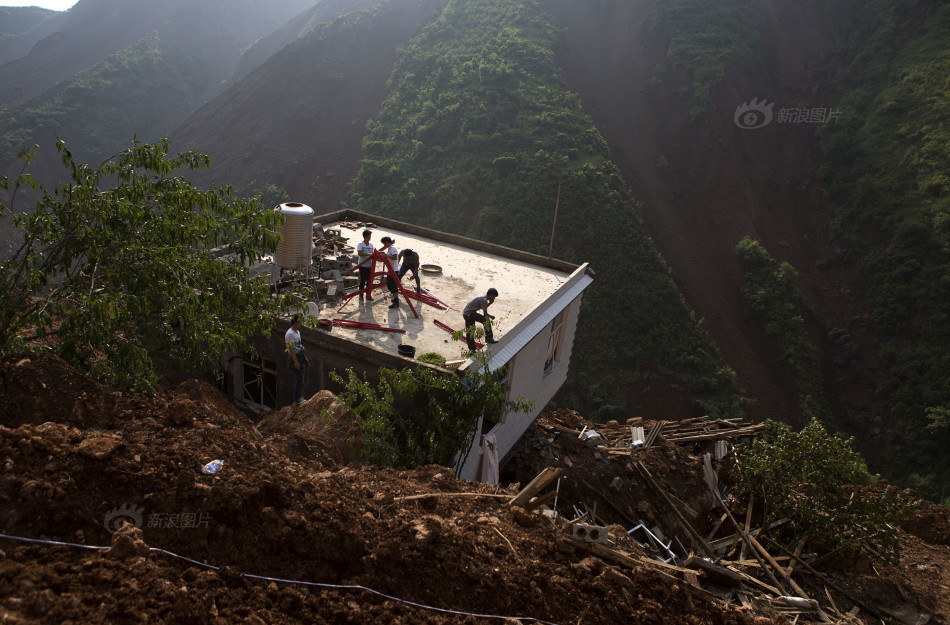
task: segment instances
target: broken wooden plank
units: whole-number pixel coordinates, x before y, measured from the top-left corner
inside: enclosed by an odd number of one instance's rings
[[[766,536],[765,539],[783,551],[807,570],[818,577],[822,582],[843,595],[855,604],[882,621],[885,620],[886,615],[879,610],[872,606],[863,602],[851,593],[836,585],[823,574],[816,570],[799,556],[795,556],[791,551],[776,541]]]
[[[779,596],[784,595],[785,592],[774,586],[772,586],[746,573],[731,566],[727,565],[726,568],[738,574],[746,581],[758,586],[774,595]]]
[[[771,555],[753,536],[749,536],[749,542],[752,548],[757,549],[761,555],[772,568],[774,572],[778,573],[791,588],[801,597],[806,599],[810,599],[800,586],[789,576],[785,573],[785,569],[774,560]]]
[[[714,554],[709,545],[701,535],[693,528],[667,494],[655,481],[649,471],[642,462],[637,461],[635,466],[648,483],[653,490],[663,498],[668,507],[674,515],[674,517],[684,530],[690,539],[702,554],[713,559]]]
[[[394,502],[399,501],[406,501],[440,497],[484,497],[495,498],[512,499],[513,495],[507,494],[479,493],[455,492],[447,493],[436,492],[432,493],[427,493],[397,497],[393,499]]]
[[[563,468],[547,467],[537,476],[509,502],[509,505],[514,505],[523,506],[554,480],[562,474]]]
[[[545,494],[534,497],[524,504],[524,508],[529,511],[531,511],[554,500],[558,494],[556,490],[552,490]]]
[[[745,543],[749,544],[749,535],[743,531],[731,512],[724,500],[723,501],[718,489],[714,489],[712,492],[723,508],[738,533],[742,538]],[[759,562],[762,569],[767,572],[771,580],[777,587],[782,588],[777,594],[782,595],[787,594],[781,584],[776,578],[774,574],[770,568],[766,567],[758,553],[753,546],[751,550],[753,554]]]
[[[683,566],[688,569],[696,569],[701,570],[710,581],[726,587],[737,586],[741,585],[743,580],[742,576],[727,568],[716,564],[700,557],[692,556],[685,561]]]

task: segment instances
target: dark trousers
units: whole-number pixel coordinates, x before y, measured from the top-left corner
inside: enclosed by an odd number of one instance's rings
[[[305,352],[302,351],[296,354],[297,360],[300,365],[299,369],[294,368],[293,360],[289,360],[290,366],[294,373],[293,400],[295,403],[303,400],[304,383],[307,369],[310,364]]]
[[[370,268],[362,266],[358,268],[359,274],[359,283],[358,290],[361,290],[368,285],[370,276]],[[367,299],[372,299],[372,294],[370,290],[367,294]],[[362,294],[359,296],[362,297]]]
[[[398,273],[399,280],[402,280],[406,273],[411,270],[416,284],[416,291],[418,294],[421,290],[420,278],[418,274],[418,267],[409,265],[403,264]]]
[[[473,312],[463,315],[466,331],[466,340],[469,351],[475,351],[477,348],[473,335],[474,323],[481,322],[485,330],[485,339],[492,342],[493,338],[491,323],[485,316],[477,312]]]
[[[386,277],[388,291],[392,294],[392,301],[394,305],[398,305],[398,285],[395,279],[387,275],[387,279]]]

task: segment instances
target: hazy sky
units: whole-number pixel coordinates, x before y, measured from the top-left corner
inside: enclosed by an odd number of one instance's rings
[[[77,0],[0,0],[0,6],[38,6],[44,8],[56,10],[65,10],[76,4]]]

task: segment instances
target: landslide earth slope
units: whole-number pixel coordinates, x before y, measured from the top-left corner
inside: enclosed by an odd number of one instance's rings
[[[434,493],[515,494],[517,486],[501,488],[456,480],[450,469],[433,465],[403,472],[335,463],[336,443],[309,441],[310,456],[293,461],[210,386],[193,380],[151,399],[117,392],[84,378],[54,357],[32,354],[3,358],[0,367],[0,530],[6,535],[90,545],[110,545],[117,514],[141,524],[141,538],[123,540],[111,551],[27,544],[0,538],[0,621],[18,623],[99,623],[132,622],[227,623],[365,622],[474,623],[483,620],[452,612],[531,617],[554,623],[606,623],[631,622],[752,625],[754,617],[692,596],[676,582],[648,568],[621,571],[578,554],[565,553],[545,519],[508,506],[505,499],[469,496],[400,500],[404,496]],[[215,458],[226,460],[218,474],[202,475],[200,466]],[[319,584],[310,586],[241,577],[243,573]],[[316,402],[297,407],[315,421],[322,412]],[[221,568],[217,571],[148,548],[157,548]],[[410,605],[394,598],[444,609],[443,613]]]
[[[620,568],[570,548],[545,518],[510,506],[496,495],[514,495],[518,483],[497,487],[457,480],[447,467],[427,466],[405,472],[343,462],[350,423],[327,393],[269,415],[255,427],[213,387],[193,379],[152,398],[119,392],[84,378],[59,359],[44,354],[23,354],[0,359],[0,534],[74,544],[70,547],[30,544],[0,537],[0,621],[7,623],[114,623],[118,622],[233,623],[363,622],[462,623],[494,622],[467,613],[528,617],[521,622],[763,625],[788,621],[696,597],[681,582],[650,568]],[[833,580],[864,600],[912,614],[932,614],[931,624],[945,623],[950,602],[947,509],[928,505],[905,528],[901,566],[833,570]],[[614,495],[621,504],[634,481],[624,459],[599,459],[593,444],[568,437],[550,441],[552,422],[593,425],[572,411],[560,411],[528,438],[506,475],[524,483],[548,464],[567,470],[562,502],[590,500],[620,473],[626,484]],[[703,509],[701,465],[688,451],[661,444],[640,457],[669,493]],[[638,552],[621,527],[610,528],[625,551]],[[226,461],[219,473],[204,476],[200,467],[214,458]],[[112,532],[122,517],[140,527]],[[111,546],[107,551],[81,546]]]

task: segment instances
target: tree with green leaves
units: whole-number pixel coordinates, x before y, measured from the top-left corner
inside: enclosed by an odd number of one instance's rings
[[[476,432],[479,417],[495,422],[508,412],[528,412],[533,402],[519,398],[507,399],[504,367],[491,372],[482,356],[477,356],[476,363],[464,375],[422,366],[399,370],[380,368],[380,382],[374,386],[349,368],[346,379],[333,371],[330,378],[345,389],[338,396],[361,418],[362,441],[361,454],[364,459],[378,466],[407,469],[428,464],[437,464],[452,467],[457,473],[464,464]]]
[[[788,426],[769,420],[763,433],[751,443],[736,446],[734,457],[738,475],[737,490],[741,497],[753,494],[768,507],[768,515],[771,519],[788,518],[797,539],[806,535],[811,542],[829,550],[843,548],[866,553],[876,558],[892,561],[899,559],[900,548],[896,525],[910,510],[898,500],[892,487],[864,491],[853,488],[872,484],[878,479],[870,474],[862,457],[852,448],[853,440],[828,433],[818,420],[812,420],[798,433]]]
[[[209,157],[193,151],[170,157],[168,140],[149,145],[137,143],[95,167],[77,162],[61,140],[56,144],[70,181],[50,191],[27,173],[33,152],[22,152],[23,169],[17,178],[0,177],[5,197],[0,200],[0,218],[9,220],[22,242],[0,264],[0,356],[30,348],[52,350],[81,371],[108,383],[135,390],[151,391],[157,381],[157,356],[160,352],[185,369],[201,367],[218,372],[221,352],[247,347],[247,337],[271,327],[283,301],[272,296],[268,281],[252,277],[251,267],[262,255],[276,250],[281,214],[261,207],[260,199],[233,199],[230,187],[198,190],[178,172],[208,167]],[[22,193],[37,198],[31,210],[16,211],[13,204]]]

